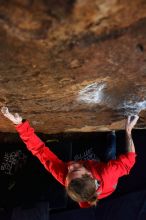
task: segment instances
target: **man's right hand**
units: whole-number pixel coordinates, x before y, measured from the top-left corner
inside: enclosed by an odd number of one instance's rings
[[[17,113],[14,114],[14,115],[11,113],[9,111],[7,107],[3,106],[1,109],[2,114],[16,125],[23,123],[22,122],[22,117]]]
[[[139,116],[138,115],[134,115],[132,116],[128,116],[128,119],[127,117],[125,128],[127,133],[130,134],[131,134],[131,132],[133,128],[136,124],[139,118]]]

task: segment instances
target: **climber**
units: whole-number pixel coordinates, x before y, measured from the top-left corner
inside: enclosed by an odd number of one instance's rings
[[[21,116],[17,113],[13,114],[10,113],[7,107],[2,107],[1,110],[2,114],[11,121],[12,121],[21,138],[33,155],[35,155],[49,172],[63,185],[64,185],[69,196],[75,201],[79,203],[80,207],[84,208],[96,205],[98,200],[108,196],[113,193],[116,188],[117,183],[119,178],[124,175],[128,175],[135,162],[136,155],[135,151],[135,147],[133,141],[131,133],[133,128],[137,122],[139,117],[136,115],[132,116],[128,116],[125,124],[126,136],[126,152],[118,157],[115,157],[115,149],[112,153],[112,146],[111,149],[111,154],[109,158],[112,157],[109,161],[105,162],[101,162],[94,160],[88,160],[64,162],[57,157],[48,147],[46,147],[44,142],[40,140],[38,136],[34,133],[34,129],[32,128],[27,120],[23,120]],[[114,137],[114,131],[113,134]]]

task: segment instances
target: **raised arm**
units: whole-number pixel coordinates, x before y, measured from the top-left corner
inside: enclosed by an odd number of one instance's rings
[[[126,151],[129,152],[135,152],[135,148],[134,143],[132,137],[132,130],[135,125],[137,122],[139,118],[139,116],[137,115],[133,115],[135,116],[128,116],[128,118],[127,118],[125,127],[126,133]]]
[[[131,134],[132,130],[136,123],[139,117],[137,116],[129,116],[126,121],[125,128],[126,126],[126,133],[127,143],[126,147],[127,149],[125,153],[120,155],[117,159],[113,160],[111,160],[107,163],[100,164],[100,168],[98,163],[94,165],[95,173],[100,171],[105,180],[106,179],[108,184],[118,180],[118,178],[124,175],[128,175],[131,169],[134,165],[136,156],[134,144],[132,139]]]
[[[45,146],[44,142],[40,140],[40,138],[35,134],[34,130],[30,125],[28,122],[29,121],[22,122],[22,117],[17,113],[13,115],[14,114],[10,113],[7,107],[2,107],[1,111],[6,118],[7,118],[15,124],[15,127],[19,134],[22,140],[26,145],[27,147],[32,153],[34,155],[39,159],[44,166],[60,183],[64,185],[66,175],[67,171],[66,163],[65,163],[58,158],[49,148]]]

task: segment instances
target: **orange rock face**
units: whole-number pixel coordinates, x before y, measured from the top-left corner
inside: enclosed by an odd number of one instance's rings
[[[7,105],[12,112],[18,112],[25,118],[30,120],[36,131],[49,134],[53,133],[77,131],[97,131],[113,129],[123,129],[125,116],[129,114],[140,114],[140,119],[137,128],[146,128],[146,15],[146,3],[142,0],[124,1],[114,0],[110,1],[106,0],[63,1],[65,0],[38,1],[24,0],[26,1],[15,0],[1,1],[0,10],[0,100],[1,106]],[[1,114],[0,121],[0,132],[14,132],[13,126]]]

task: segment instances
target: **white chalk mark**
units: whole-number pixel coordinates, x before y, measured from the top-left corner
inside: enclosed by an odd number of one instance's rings
[[[93,83],[87,86],[79,92],[79,94],[77,100],[81,102],[84,102],[90,104],[100,103],[102,101],[103,91],[104,87],[105,89],[105,85],[104,83],[100,83],[94,82],[96,83]]]
[[[107,84],[102,82],[99,83],[95,82],[91,84],[90,84],[81,90],[79,92],[77,99],[78,102],[84,102],[84,103],[92,105],[93,104],[98,104],[106,106],[115,110],[119,110],[121,112],[125,115],[129,115],[138,114],[143,110],[146,110],[146,100],[139,100],[139,97],[134,94],[129,95],[128,93],[127,96],[128,97],[123,97],[123,95],[121,93],[115,92],[109,94],[104,88],[107,87]],[[114,91],[117,91],[114,89],[113,87]]]
[[[87,149],[83,152],[79,154],[77,154],[74,156],[74,160],[76,161],[83,160],[94,160],[99,161],[99,159],[94,152],[93,148],[88,148],[90,149]]]
[[[1,163],[0,164],[0,170],[4,172],[5,174],[12,175],[21,167],[26,160],[26,157],[21,150],[17,150],[17,151],[10,152],[6,152],[5,151],[4,156]]]
[[[146,100],[137,102],[129,101],[125,101],[121,107],[122,107],[126,110],[127,114],[139,114],[140,112],[141,111],[146,109]]]

